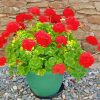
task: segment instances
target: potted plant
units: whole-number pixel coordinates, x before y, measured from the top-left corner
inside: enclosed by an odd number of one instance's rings
[[[12,21],[7,24],[5,31],[3,31],[0,37],[0,48],[2,48],[7,41],[7,40],[11,35],[13,37],[11,41],[8,44],[5,49],[5,53],[6,57],[1,57],[0,60],[0,66],[2,66],[6,63],[7,63],[9,67],[9,71],[10,75],[12,75],[16,73],[18,75],[25,75],[28,83],[31,89],[36,95],[45,97],[46,96],[50,96],[58,92],[63,80],[63,76],[65,72],[69,73],[73,76],[78,80],[84,76],[87,71],[88,68],[94,63],[94,59],[92,54],[83,50],[77,39],[76,40],[73,36],[73,31],[77,30],[80,25],[79,21],[75,18],[73,10],[70,8],[66,7],[63,11],[62,15],[57,14],[54,9],[50,8],[45,9],[44,13],[40,13],[40,9],[37,7],[30,7],[26,13],[24,13],[18,14],[16,17],[16,21]],[[98,50],[100,50],[100,44],[99,46],[97,40],[94,36],[90,36],[86,38],[87,42],[93,45],[98,45]]]

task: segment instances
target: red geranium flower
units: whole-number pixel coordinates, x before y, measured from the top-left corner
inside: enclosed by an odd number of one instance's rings
[[[49,8],[47,8],[44,12],[46,16],[51,16],[56,14],[57,13],[53,10],[55,9]]]
[[[100,45],[99,43],[97,50],[98,49],[99,52],[100,50]]]
[[[86,40],[89,44],[94,45],[94,46],[98,44],[98,42],[96,38],[97,37],[92,36],[88,36],[87,38],[86,36]]]
[[[74,13],[72,9],[67,7],[67,8],[64,9],[63,14],[66,18],[71,17],[75,16],[74,15]]]
[[[64,74],[64,73],[66,70],[66,66],[63,64],[55,64],[57,65],[53,66],[53,73],[56,74]]]
[[[25,24],[20,22],[19,24],[19,28],[23,30],[24,29],[26,29],[26,25]]]
[[[8,31],[6,30],[1,33],[3,38],[7,39],[10,35],[11,33]]]
[[[53,30],[56,32],[61,33],[65,31],[65,25],[64,25],[61,23],[56,23],[55,25],[54,23]]]
[[[34,46],[35,48],[36,44],[32,39],[24,39],[22,42],[22,46],[24,50],[26,50],[31,51]]]
[[[33,16],[31,14],[25,13],[21,13],[16,16],[16,21],[19,22],[24,22],[26,20],[32,20]]]
[[[6,62],[6,58],[5,57],[1,57],[0,60],[0,66],[4,66]]]
[[[52,15],[50,19],[52,23],[58,23],[62,21],[60,21],[61,17],[61,16],[57,14],[54,14],[53,17]]]
[[[89,66],[90,66],[94,63],[94,59],[92,55],[90,55],[92,54],[88,52],[84,52],[80,55],[79,60],[79,64],[83,66],[85,68],[89,68]]]
[[[47,47],[50,43],[51,45],[52,40],[50,34],[49,34],[42,30],[39,31],[35,34],[36,40],[38,44],[44,47]]]
[[[39,17],[39,21],[43,23],[46,22],[50,21],[49,20],[48,17],[44,15],[40,15]]]
[[[21,28],[19,28],[19,24],[17,22],[11,21],[13,22],[9,22],[7,25],[6,30],[12,33],[17,31]]]
[[[30,7],[32,8],[28,8],[28,12],[34,15],[40,15],[40,9],[37,7]]]
[[[60,45],[64,45],[64,47],[67,43],[67,38],[64,36],[57,36],[55,41]],[[58,46],[58,45],[57,44],[57,46]]]
[[[73,30],[73,31],[77,30],[79,25],[79,21],[75,18],[73,17],[69,17],[71,18],[66,19],[67,29],[69,30]]]
[[[2,36],[0,36],[0,48],[4,47],[2,46],[8,41]]]

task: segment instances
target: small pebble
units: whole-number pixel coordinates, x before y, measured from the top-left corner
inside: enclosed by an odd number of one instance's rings
[[[13,86],[13,89],[16,90],[17,90],[17,86]]]

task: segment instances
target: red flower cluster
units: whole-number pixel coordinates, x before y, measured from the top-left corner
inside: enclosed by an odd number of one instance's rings
[[[98,42],[96,38],[97,37],[92,36],[88,36],[87,38],[86,36],[86,40],[89,44],[94,45],[94,46],[98,44]]]
[[[53,30],[56,32],[61,33],[65,31],[65,25],[64,25],[61,23],[56,23],[55,25],[54,23]]]
[[[1,57],[0,60],[0,66],[4,66],[6,62],[6,58],[5,57]]]
[[[7,41],[3,36],[0,36],[0,48],[2,48]]]
[[[18,31],[20,29],[20,25],[16,22],[12,21],[11,23],[10,21],[7,25],[6,30],[11,33]]]
[[[57,36],[55,41],[58,43],[57,47],[60,48],[61,46],[62,45],[66,46],[67,42],[67,38],[64,36]]]
[[[31,14],[25,13],[21,13],[16,16],[16,21],[19,22],[24,22],[26,20],[32,20],[33,16]]]
[[[66,70],[66,66],[63,64],[55,64],[57,65],[53,66],[53,73],[56,74],[64,74],[65,70]]]
[[[79,60],[79,64],[83,66],[85,68],[89,68],[89,66],[90,66],[94,63],[94,59],[92,55],[90,55],[92,54],[88,52],[84,52],[80,55]]]
[[[51,16],[50,21],[52,23],[58,23],[62,21],[60,21],[61,17],[61,16],[57,14],[55,14]]]
[[[52,40],[50,34],[49,34],[42,30],[38,31],[35,35],[35,37],[37,42],[40,46],[47,47],[50,43],[51,45]]]
[[[74,13],[72,9],[67,7],[67,8],[64,9],[63,14],[66,18],[71,17],[75,16],[74,15]]]
[[[73,30],[73,31],[77,30],[79,25],[79,21],[75,18],[73,17],[69,17],[71,18],[66,19],[67,29],[69,30]]]
[[[39,17],[39,21],[43,23],[46,22],[50,21],[49,20],[48,17],[44,15],[40,15]]]
[[[3,38],[7,39],[10,35],[11,33],[8,31],[6,30],[1,33],[1,34]]]
[[[24,50],[26,50],[31,51],[34,46],[35,48],[36,44],[32,39],[24,39],[22,42],[22,46]]]
[[[44,12],[46,16],[52,16],[56,14],[57,13],[53,10],[55,9],[49,8],[47,8]]]
[[[32,8],[28,8],[28,12],[34,15],[40,15],[40,9],[37,7],[30,7]]]

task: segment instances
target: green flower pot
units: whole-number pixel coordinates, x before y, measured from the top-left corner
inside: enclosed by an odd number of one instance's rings
[[[31,72],[27,74],[26,78],[29,85],[29,86],[33,92],[34,93],[38,96],[42,97],[46,97],[51,96],[57,93],[59,90],[61,86],[63,79],[63,75],[57,74],[47,73],[43,76],[39,76]]]

